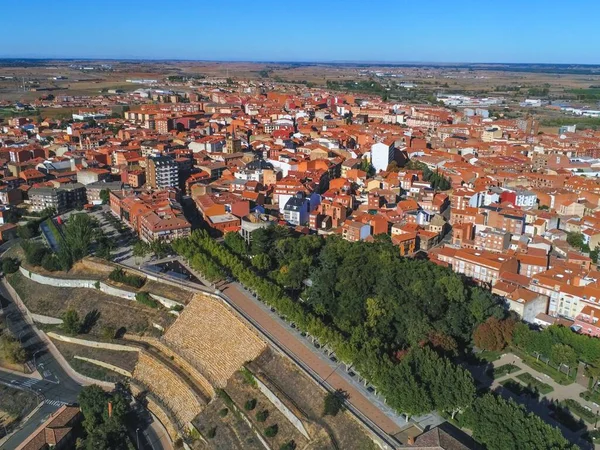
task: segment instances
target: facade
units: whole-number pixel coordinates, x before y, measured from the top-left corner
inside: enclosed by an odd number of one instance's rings
[[[267,228],[277,223],[277,218],[269,215],[256,213],[247,215],[241,218],[241,223],[240,234],[245,240],[248,244],[252,241],[252,233],[259,229]]]
[[[146,171],[146,182],[148,186],[154,189],[163,189],[175,187],[178,187],[179,183],[179,172],[177,163],[173,158],[166,156],[160,156],[156,157],[148,157]]]
[[[377,172],[386,170],[389,164],[394,158],[394,148],[393,143],[389,145],[382,142],[371,145],[371,163]]]
[[[438,259],[443,262],[448,263],[452,268],[456,272],[472,278],[478,282],[488,284],[492,286],[500,279],[500,273],[507,272],[516,274],[518,271],[518,261],[515,257],[503,255],[499,255],[489,252],[466,249],[458,249],[442,248],[438,254]]]

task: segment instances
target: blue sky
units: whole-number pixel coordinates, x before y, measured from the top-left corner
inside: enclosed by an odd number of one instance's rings
[[[366,0],[274,1],[270,0],[222,1],[115,0],[46,2],[31,0],[26,5],[16,1],[6,2],[0,15],[0,57],[187,59],[263,61],[375,61],[398,62],[509,62],[600,63],[600,27],[596,24],[600,13],[600,0],[504,0],[496,2],[471,0]]]

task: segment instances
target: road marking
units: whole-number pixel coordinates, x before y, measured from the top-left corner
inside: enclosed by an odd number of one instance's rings
[[[64,405],[68,403],[58,400],[50,400],[46,399],[45,402],[47,404],[53,406],[59,407]]]

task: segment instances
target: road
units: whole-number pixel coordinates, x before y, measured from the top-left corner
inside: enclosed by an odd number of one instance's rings
[[[39,375],[26,376],[0,370],[0,383],[11,385],[17,388],[28,390],[39,396],[42,405],[17,432],[10,436],[8,440],[0,446],[2,450],[10,450],[15,448],[55,411],[63,404],[76,403],[77,396],[82,386],[68,375],[51,353],[30,324],[26,321],[2,283],[0,283],[0,303],[2,307],[2,314],[0,319],[5,321],[13,335],[17,337],[28,350],[32,356],[32,363],[36,368]],[[172,448],[164,430],[151,419],[145,421],[146,425],[141,434],[146,438],[140,441],[140,448],[156,450],[168,450]]]

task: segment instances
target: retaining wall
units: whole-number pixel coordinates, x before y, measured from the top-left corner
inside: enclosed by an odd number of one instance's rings
[[[65,342],[93,348],[98,348],[107,350],[120,351],[138,352],[141,350],[139,348],[117,344],[94,341],[77,338],[66,336],[53,332],[48,332],[47,335],[52,338]]]
[[[26,277],[40,284],[48,285],[56,287],[81,288],[85,288],[98,290],[108,295],[132,301],[135,301],[136,292],[131,291],[119,288],[98,280],[86,279],[73,279],[57,278],[39,274],[27,269],[23,267],[19,267],[20,272]],[[184,306],[183,304],[149,292],[150,296],[167,308],[171,308],[175,306]]]
[[[53,325],[59,325],[63,323],[63,320],[58,318],[43,315],[37,314],[31,314],[31,317],[35,322],[44,324]]]

